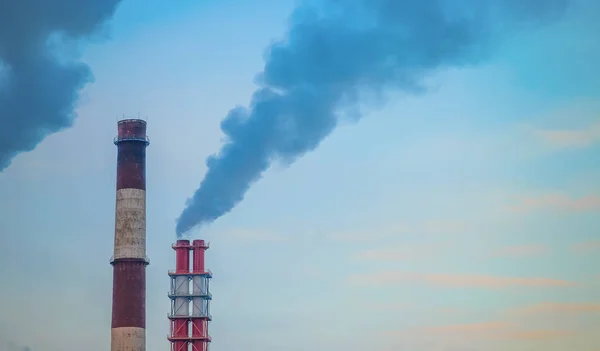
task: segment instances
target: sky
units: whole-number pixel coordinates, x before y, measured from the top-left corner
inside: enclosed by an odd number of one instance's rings
[[[192,235],[210,241],[206,264],[213,272],[210,334],[212,351],[267,350],[480,351],[593,351],[600,342],[600,271],[600,215],[600,70],[600,46],[597,39],[600,6],[592,0],[576,0],[561,21],[510,37],[489,61],[479,67],[441,71],[428,78],[429,91],[415,96],[387,90],[385,105],[368,107],[362,121],[345,121],[315,150],[288,167],[275,164],[231,212]],[[0,175],[0,276],[5,282],[0,307],[0,350],[64,351],[82,346],[91,351],[108,350],[110,343],[112,271],[109,261],[113,247],[116,174],[115,122],[123,115],[147,117],[150,141],[147,157],[147,252],[151,262],[147,269],[147,351],[167,350],[169,270],[174,268],[175,221],[206,173],[205,158],[218,151],[223,140],[219,124],[233,106],[247,104],[255,88],[255,75],[263,68],[265,47],[284,35],[294,0],[253,0],[190,1],[125,0],[99,35],[81,48],[84,62],[90,66],[95,79],[80,93],[73,127],[49,136],[32,151],[19,154]]]

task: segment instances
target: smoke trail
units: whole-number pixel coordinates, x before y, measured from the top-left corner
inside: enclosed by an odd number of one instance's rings
[[[314,149],[334,130],[343,110],[360,115],[355,107],[360,91],[380,92],[386,89],[397,89],[408,92],[423,91],[422,78],[443,68],[477,64],[490,54],[497,40],[527,26],[554,19],[564,11],[567,0],[323,0],[318,5],[305,2],[292,14],[290,27],[285,40],[271,45],[266,55],[264,71],[258,76],[261,87],[253,94],[249,108],[235,107],[222,122],[221,128],[228,140],[219,153],[208,158],[205,178],[178,219],[176,231],[180,237],[192,228],[213,221],[229,211],[242,200],[247,190],[275,160],[290,164],[305,153]]]
[[[18,347],[15,343],[11,342],[8,342],[7,347],[7,351],[31,351],[31,348],[27,346]]]
[[[74,40],[83,38],[93,33],[95,29],[112,16],[121,0],[0,0],[0,172],[9,166],[13,157],[22,152],[31,151],[47,136],[70,126],[75,116],[73,111],[79,90],[92,78],[88,67],[78,62],[64,63],[54,56],[52,44],[59,40]]]

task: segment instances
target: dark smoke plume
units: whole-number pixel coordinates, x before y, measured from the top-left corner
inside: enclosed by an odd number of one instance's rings
[[[7,345],[7,351],[31,351],[31,348],[27,346],[21,347],[18,346],[14,343],[10,342]]]
[[[84,38],[91,34],[114,13],[121,0],[0,0],[0,172],[9,166],[13,157],[19,153],[33,150],[46,136],[71,126],[75,116],[73,112],[79,91],[92,77],[88,66],[78,62],[63,62],[54,55],[57,43]]]
[[[534,25],[558,18],[565,10],[566,0],[324,0],[312,3],[303,2],[291,16],[290,28],[284,41],[274,43],[268,48],[264,70],[258,77],[260,87],[253,95],[249,108],[237,107],[231,110],[220,126],[228,140],[219,152],[207,159],[208,172],[177,222],[176,233],[181,236],[194,227],[209,223],[228,212],[241,201],[249,188],[275,160],[290,164],[305,153],[314,149],[334,130],[344,112],[360,118],[360,112],[356,106],[361,92],[380,92],[391,89],[409,92],[424,91],[423,78],[441,69],[477,64],[486,59],[500,39]]]

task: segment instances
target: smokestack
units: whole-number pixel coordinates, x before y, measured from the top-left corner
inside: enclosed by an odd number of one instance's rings
[[[209,290],[209,282],[212,277],[212,273],[204,268],[204,252],[210,247],[202,240],[194,240],[191,246],[189,240],[179,240],[172,246],[176,253],[176,270],[168,272],[171,279],[171,288],[168,295],[171,300],[171,311],[169,315],[171,330],[168,340],[172,343],[171,351],[188,351],[190,345],[192,351],[207,351],[211,339],[208,333],[208,322],[212,319],[209,306],[212,296]],[[193,261],[192,270],[190,271],[190,251],[193,250]],[[193,284],[190,292],[190,280]],[[190,311],[190,302],[193,303]]]
[[[178,240],[173,247],[176,253],[176,267],[175,274],[171,275],[171,289],[169,295],[172,301],[171,315],[170,316],[172,326],[171,330],[172,344],[172,351],[188,351],[189,317],[189,304],[190,300],[189,287],[190,279],[189,275],[190,271],[190,252],[191,248],[189,240]]]
[[[139,119],[125,119],[118,122],[118,134],[114,141],[118,148],[117,167],[116,211],[115,220],[114,255],[111,260],[113,267],[113,292],[111,346],[111,351],[144,351],[146,346],[145,325],[145,304],[146,296],[145,269],[149,263],[146,256],[146,206],[145,155],[149,140],[146,134],[146,122]]]
[[[205,270],[204,260],[205,252],[209,247],[207,243],[203,240],[193,240],[193,286],[192,335],[192,351],[207,351],[211,339],[208,333],[208,323],[211,319],[210,312],[210,301],[212,297],[209,290],[209,282],[212,275],[209,271]]]

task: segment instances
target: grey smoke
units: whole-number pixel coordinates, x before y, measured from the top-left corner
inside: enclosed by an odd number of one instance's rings
[[[31,351],[31,348],[27,346],[18,346],[14,343],[12,342],[8,342],[6,346],[7,347],[7,351]]]
[[[57,49],[60,53],[60,42],[79,40],[87,37],[112,16],[121,0],[0,0],[0,172],[9,166],[13,158],[19,153],[33,150],[45,137],[72,125],[75,116],[73,111],[81,88],[92,79],[90,69],[82,62],[66,62],[55,56]]]
[[[291,16],[289,28],[284,40],[272,44],[266,53],[264,70],[257,77],[261,87],[253,94],[249,108],[237,107],[231,110],[220,126],[227,139],[220,151],[206,159],[207,173],[177,221],[176,232],[180,237],[191,229],[211,222],[228,212],[241,201],[250,187],[274,161],[290,164],[307,152],[315,149],[336,127],[340,118],[349,113],[355,118],[361,116],[356,106],[362,92],[402,91],[411,93],[424,91],[423,78],[439,70],[478,64],[488,59],[501,40],[522,30],[558,19],[567,5],[566,0],[325,0],[302,2]]]

